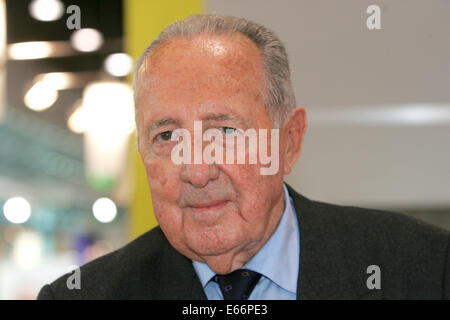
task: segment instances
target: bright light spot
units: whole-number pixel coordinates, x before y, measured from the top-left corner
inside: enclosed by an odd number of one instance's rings
[[[83,106],[86,110],[86,114],[89,120],[87,129],[103,140],[102,145],[106,147],[110,145],[111,148],[115,148],[115,144],[119,141],[118,137],[125,136],[133,132],[135,126],[134,115],[134,106],[132,89],[129,85],[121,82],[96,82],[87,86],[83,94]]]
[[[43,75],[40,81],[43,82],[50,87],[54,88],[56,90],[61,90],[66,89],[71,87],[72,81],[73,80],[69,73],[61,72],[51,72],[53,73],[48,73]]]
[[[73,32],[71,36],[71,43],[74,48],[79,51],[84,52],[90,52],[98,50],[102,46],[103,42],[103,36],[98,30],[90,28],[83,28],[85,29],[80,29]]]
[[[4,215],[9,222],[19,224],[26,222],[30,218],[31,214],[31,207],[28,201],[21,197],[14,197],[7,200],[4,205],[3,208]]]
[[[19,234],[15,240],[13,244],[13,254],[14,260],[18,265],[20,267],[24,269],[30,269],[36,266],[40,261],[42,252],[43,242],[41,237],[38,233],[26,231]]]
[[[103,81],[92,83],[85,87],[83,94],[83,111],[86,121],[87,126],[84,134],[85,168],[87,176],[104,180],[106,179],[113,181],[117,179],[126,161],[127,147],[130,135],[133,131],[135,126],[134,113],[133,93],[130,85],[117,81]]]
[[[39,81],[31,87],[24,97],[24,101],[27,107],[35,111],[41,111],[46,109],[52,106],[58,98],[58,93],[56,89],[44,82]]]
[[[446,118],[448,122],[450,113],[448,108],[437,108],[431,105],[430,106],[420,105],[411,105],[406,107],[395,109],[390,113],[392,120],[402,124],[417,125],[424,125],[429,124],[438,123],[443,120],[444,122]]]
[[[132,58],[128,55],[124,53],[115,53],[117,54],[112,54],[108,56],[105,60],[105,68],[108,73],[114,76],[118,77],[122,77],[128,75],[131,71],[133,67],[133,62]]]
[[[72,114],[70,116],[68,120],[68,126],[71,131],[75,133],[80,134],[85,132],[87,127],[87,120],[84,112],[82,107],[81,106],[77,108],[76,108]]]
[[[31,42],[24,42],[12,44],[8,45],[8,54],[11,59],[19,60],[38,59],[49,57],[52,53],[52,46],[49,42],[41,41],[33,41]]]
[[[378,105],[373,105],[369,107],[353,107],[347,108],[343,107],[339,108],[316,108],[310,114],[311,123],[326,125],[364,125],[389,126],[393,125],[412,126],[421,126],[446,124],[450,123],[450,104],[428,103],[426,104]]]
[[[101,198],[97,199],[93,205],[93,208],[92,208],[94,216],[97,220],[103,223],[107,223],[113,221],[116,216],[117,212],[117,208],[114,202],[108,198],[104,197],[106,198]]]
[[[64,10],[64,6],[61,1],[57,0],[33,0],[29,6],[29,10],[30,14],[34,19],[42,21],[51,21],[58,20],[63,14]]]

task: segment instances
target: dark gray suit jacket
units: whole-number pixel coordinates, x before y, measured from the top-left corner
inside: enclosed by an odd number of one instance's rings
[[[448,232],[431,226],[401,214],[391,213],[374,210],[333,205],[309,200],[288,187],[298,215],[301,241],[299,277],[297,287],[297,299],[450,299],[450,236]],[[81,267],[81,289],[67,289],[66,281],[70,274],[65,275],[41,289],[37,299],[206,299],[202,286],[189,259],[180,254],[170,245],[160,228],[156,227],[122,248],[95,260]],[[366,272],[369,265],[378,265],[381,272],[381,289],[367,289],[367,278],[372,275]]]

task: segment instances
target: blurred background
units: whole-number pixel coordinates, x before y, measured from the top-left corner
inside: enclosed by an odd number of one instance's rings
[[[216,13],[239,16],[261,23],[275,31],[285,44],[289,55],[297,103],[307,109],[309,126],[300,159],[286,181],[307,197],[317,200],[398,211],[450,230],[450,0],[369,1],[203,0],[0,0],[0,299],[34,299],[42,286],[69,271],[71,265],[80,265],[120,247],[156,225],[144,171],[136,150],[131,77],[135,60],[165,26],[192,13]],[[366,9],[372,4],[378,4],[381,14],[381,30],[368,30]]]

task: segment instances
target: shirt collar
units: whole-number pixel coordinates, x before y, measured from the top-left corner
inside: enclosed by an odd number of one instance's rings
[[[292,200],[285,185],[283,183],[284,199],[284,210],[278,226],[273,234],[263,247],[259,251],[243,268],[258,272],[284,289],[289,291],[295,293],[297,289],[297,284],[299,260],[299,252],[300,248],[298,232],[298,226]],[[206,263],[193,261],[193,266],[200,280],[204,288],[215,274]]]

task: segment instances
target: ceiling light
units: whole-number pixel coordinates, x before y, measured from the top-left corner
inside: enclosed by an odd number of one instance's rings
[[[31,42],[27,42],[15,43],[8,46],[8,54],[11,59],[20,60],[35,59],[39,59],[48,57],[52,55],[52,46],[49,42],[43,41],[35,41]]]
[[[115,136],[120,135],[126,136],[133,132],[135,125],[134,110],[133,93],[132,89],[128,84],[116,81],[101,81],[94,82],[85,87],[83,94],[83,106],[86,110],[86,114],[89,118],[89,123],[88,130],[102,136],[111,136],[111,143],[114,144]],[[107,141],[103,141],[107,144]]]
[[[117,212],[117,208],[114,202],[108,198],[104,197],[105,198],[100,198],[95,201],[92,208],[94,216],[97,220],[103,223],[107,223],[113,221],[116,216]]]
[[[130,85],[117,81],[100,81],[89,84],[83,91],[83,116],[86,122],[86,130],[84,133],[84,157],[86,174],[89,183],[94,189],[105,192],[110,190],[115,184],[126,162],[126,156],[128,153],[128,143],[135,126],[134,114],[133,93]]]
[[[90,52],[98,50],[102,46],[103,42],[103,36],[98,30],[90,28],[83,28],[85,29],[80,29],[73,32],[71,36],[71,43],[74,48],[79,51],[84,52]]]
[[[128,75],[131,71],[133,67],[133,61],[131,57],[127,54],[123,53],[116,53],[108,56],[105,60],[104,66],[106,71],[113,76],[118,77],[122,77]]]
[[[56,90],[61,90],[71,88],[74,81],[73,77],[71,73],[65,72],[52,72],[50,73],[43,74],[39,81],[43,82],[50,87],[54,88]]]
[[[84,112],[82,106],[78,106],[73,112],[70,116],[67,124],[70,130],[75,133],[80,134],[85,132],[87,127],[87,120]]]
[[[35,111],[41,111],[46,109],[50,107],[54,104],[58,97],[58,91],[52,86],[45,82],[39,81],[32,86],[25,95],[24,100],[25,105],[29,108]]]
[[[62,2],[58,0],[33,0],[29,6],[29,12],[32,17],[37,20],[44,21],[51,21],[58,20],[63,14],[64,10],[64,6]]]
[[[437,125],[450,123],[450,105],[443,103],[420,103],[416,104],[378,105],[355,107],[325,108],[315,108],[310,114],[310,122],[316,125],[359,125],[367,126],[374,125],[379,126],[384,125],[388,126],[395,125],[404,125],[408,126],[423,125]]]
[[[31,214],[31,207],[28,201],[21,197],[14,197],[7,200],[4,205],[3,208],[4,215],[8,221],[18,224],[26,222],[29,218]]]

